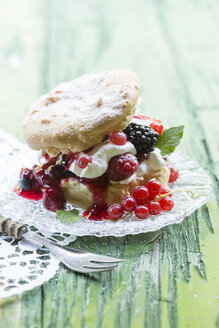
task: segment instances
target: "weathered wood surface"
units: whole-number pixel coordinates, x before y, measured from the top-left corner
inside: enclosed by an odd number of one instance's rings
[[[208,171],[213,183],[213,192],[208,204],[186,219],[182,224],[165,228],[160,232],[159,240],[145,247],[151,236],[141,235],[136,237],[112,238],[78,238],[74,246],[122,256],[126,259],[119,270],[97,276],[84,276],[70,272],[62,266],[54,278],[43,286],[17,297],[8,300],[0,301],[0,327],[66,327],[120,327],[145,327],[149,328],[170,327],[219,327],[219,259],[218,255],[219,239],[218,205],[219,191],[218,175],[219,171],[219,143],[218,132],[219,110],[219,71],[218,67],[219,51],[219,4],[217,0],[200,1],[148,0],[126,0],[61,1],[53,0],[47,1],[1,1],[0,20],[0,118],[1,126],[21,138],[21,126],[24,115],[30,103],[39,95],[64,80],[68,80],[84,73],[116,68],[127,68],[137,72],[140,77],[142,86],[143,108],[146,114],[162,119],[168,125],[185,124],[186,128],[182,146],[183,150],[196,160]]]

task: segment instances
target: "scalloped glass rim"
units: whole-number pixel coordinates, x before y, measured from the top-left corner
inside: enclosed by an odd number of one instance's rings
[[[29,167],[37,162],[37,154],[19,141],[14,137],[0,129],[0,164],[1,172],[6,172],[6,174],[0,176],[0,182],[2,187],[0,191],[1,213],[26,224],[35,226],[38,230],[44,233],[48,232],[53,233],[58,232],[78,236],[92,235],[100,237],[105,236],[112,236],[121,237],[130,234],[134,235],[158,230],[165,226],[176,223],[180,223],[184,218],[192,213],[204,204],[208,199],[211,187],[209,179],[205,172],[196,162],[186,155],[178,151],[172,154],[170,157],[171,162],[177,166],[180,172],[178,180],[170,186],[172,190],[189,190],[193,192],[194,196],[192,199],[190,193],[184,192],[177,193],[173,195],[175,206],[170,212],[163,213],[155,217],[151,216],[145,220],[138,219],[132,214],[127,215],[125,218],[115,222],[111,221],[93,221],[82,218],[68,224],[62,224],[58,219],[55,213],[48,212],[43,206],[41,201],[37,202],[33,202],[19,197],[13,192],[13,188],[17,181],[20,168],[24,166]]]

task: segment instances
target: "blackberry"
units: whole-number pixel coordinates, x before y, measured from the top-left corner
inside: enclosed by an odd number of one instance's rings
[[[127,136],[127,140],[131,142],[135,147],[137,151],[137,153],[145,153],[147,154],[153,151],[156,146],[158,140],[159,134],[153,130],[150,126],[145,126],[134,123],[130,123],[130,125],[125,129],[123,131]]]

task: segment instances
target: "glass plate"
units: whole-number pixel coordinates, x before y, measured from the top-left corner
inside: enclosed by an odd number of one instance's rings
[[[35,202],[27,200],[16,195],[13,191],[13,189],[18,180],[20,169],[22,167],[29,167],[38,162],[36,153],[23,144],[19,142],[16,138],[0,129],[0,170],[1,168],[0,183],[1,187],[0,194],[1,213],[26,224],[34,226],[40,231],[48,236],[48,232],[67,234],[78,236],[91,235],[100,236],[115,236],[120,237],[129,234],[136,234],[158,230],[165,226],[176,223],[180,223],[185,217],[189,215],[201,206],[207,201],[211,189],[209,179],[203,169],[201,169],[197,163],[186,155],[180,152],[176,152],[170,156],[170,161],[180,170],[179,179],[171,185],[171,190],[189,190],[193,192],[193,198],[190,193],[184,191],[172,195],[175,203],[173,210],[156,216],[151,216],[144,220],[137,219],[135,215],[131,214],[116,222],[110,221],[93,221],[82,218],[68,224],[62,224],[56,216],[56,214],[48,211],[44,208],[41,201]]]

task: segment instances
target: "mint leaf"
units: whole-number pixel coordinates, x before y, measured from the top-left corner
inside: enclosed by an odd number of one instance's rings
[[[173,127],[166,130],[162,133],[158,139],[158,141],[156,147],[160,149],[161,150],[161,154],[162,156],[171,154],[173,152],[180,142],[181,139],[183,135],[183,132],[184,126],[181,126],[177,127]]]
[[[59,210],[56,211],[57,216],[61,222],[65,224],[65,223],[69,223],[79,218],[79,210],[75,209],[73,209],[69,211]]]

